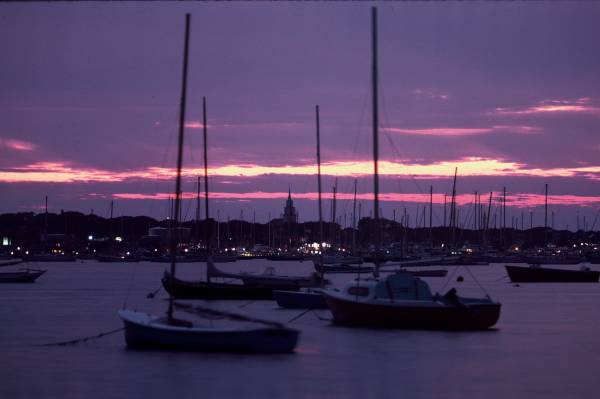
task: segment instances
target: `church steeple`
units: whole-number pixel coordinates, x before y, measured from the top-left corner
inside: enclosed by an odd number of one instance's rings
[[[293,204],[293,201],[291,197],[291,186],[289,186],[288,191],[288,196],[284,210],[283,218],[284,222],[289,223],[297,223],[298,221],[298,214]]]

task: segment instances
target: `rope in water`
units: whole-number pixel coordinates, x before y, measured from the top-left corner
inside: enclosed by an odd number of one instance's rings
[[[102,338],[106,336],[111,335],[124,330],[124,327],[120,327],[120,328],[112,330],[106,332],[102,332],[96,335],[84,337],[76,339],[65,341],[50,343],[42,344],[36,346],[58,346],[75,345],[80,343],[84,343],[88,341],[97,339]]]

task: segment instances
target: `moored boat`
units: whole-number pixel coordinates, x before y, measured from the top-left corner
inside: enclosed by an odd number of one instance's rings
[[[600,272],[591,270],[588,268],[583,268],[578,270],[560,269],[541,267],[535,265],[527,267],[521,266],[505,265],[505,268],[511,281],[515,283],[552,283],[599,282]]]
[[[260,327],[227,327],[217,328],[210,326],[202,326],[183,322],[179,323],[169,323],[166,317],[155,316],[140,312],[128,310],[119,310],[119,315],[125,323],[125,339],[128,347],[136,349],[162,349],[192,351],[214,352],[285,353],[293,351],[297,343],[299,332],[281,325],[276,325]]]
[[[326,302],[332,313],[334,324],[359,327],[414,329],[465,330],[481,330],[491,328],[499,319],[501,304],[488,298],[465,298],[457,296],[454,288],[444,295],[432,295],[428,285],[424,281],[405,272],[399,272],[390,275],[383,279],[358,279],[339,291],[326,289],[323,292]]]
[[[326,309],[327,305],[322,294],[323,288],[304,288],[297,291],[273,290],[273,298],[280,307],[292,309]]]
[[[256,286],[249,286],[239,283],[204,281],[199,280],[195,281],[173,278],[169,272],[165,271],[161,282],[166,291],[175,298],[182,299],[201,299],[224,300],[269,300],[273,298],[273,288]],[[294,287],[283,287],[293,291]]]
[[[28,269],[19,271],[11,272],[4,272],[0,273],[0,283],[32,283],[38,278],[46,272],[46,270]]]

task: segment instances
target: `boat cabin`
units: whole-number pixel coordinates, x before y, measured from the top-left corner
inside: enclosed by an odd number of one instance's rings
[[[405,272],[399,272],[391,274],[380,280],[371,278],[369,279],[359,279],[354,282],[347,285],[343,292],[345,295],[354,297],[358,300],[378,300],[401,301],[433,301],[433,296],[427,283],[419,278]]]

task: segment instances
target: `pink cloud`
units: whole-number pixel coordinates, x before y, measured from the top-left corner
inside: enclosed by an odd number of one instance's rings
[[[19,151],[34,151],[37,147],[36,145],[30,142],[21,140],[2,138],[0,138],[0,148],[6,148]]]
[[[460,136],[466,136],[486,134],[493,132],[493,128],[455,128],[443,127],[441,128],[415,129],[387,128],[386,130],[393,133],[410,134],[416,135],[437,136],[447,136],[451,137]]]
[[[510,133],[527,134],[537,134],[543,130],[539,127],[523,125],[496,125],[489,127],[464,128],[446,127],[441,127],[421,129],[413,129],[391,128],[385,129],[388,131],[394,133],[431,136],[448,137],[456,137],[489,134],[501,131],[505,131]]]
[[[382,160],[379,164],[379,171],[382,176],[410,176],[418,178],[448,178],[457,166],[459,176],[521,176],[544,177],[569,177],[578,176],[600,181],[600,165],[572,168],[530,168],[521,163],[488,158],[468,157],[459,160],[435,162],[427,164],[404,163]],[[9,183],[28,182],[66,183],[75,182],[118,182],[129,180],[164,181],[173,179],[175,175],[174,168],[151,167],[135,170],[115,171],[105,170],[56,162],[40,162],[22,167],[0,170],[0,181]],[[308,163],[297,165],[281,165],[277,166],[252,164],[226,165],[209,168],[209,176],[257,177],[267,175],[315,175],[316,165]],[[323,175],[354,177],[367,176],[371,174],[372,164],[368,159],[364,161],[337,161],[322,164]],[[183,177],[194,178],[205,173],[201,167],[188,167],[183,170]]]
[[[508,108],[500,107],[496,108],[494,113],[499,114],[516,115],[539,114],[566,113],[566,112],[575,113],[583,113],[600,114],[600,107],[593,103],[590,97],[584,97],[573,100],[543,100],[537,103],[536,105],[525,108]]]

